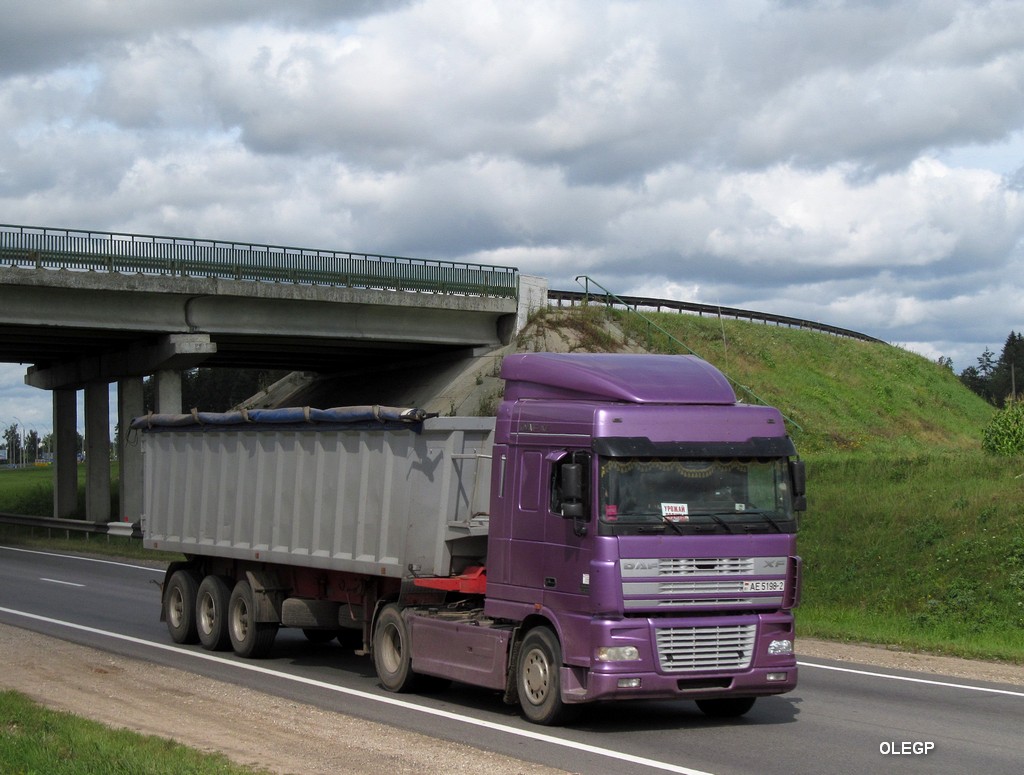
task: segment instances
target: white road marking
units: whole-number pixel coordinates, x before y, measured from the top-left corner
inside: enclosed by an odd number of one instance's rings
[[[0,548],[7,551],[41,555],[70,560],[77,560],[102,564],[115,565],[123,567],[147,571],[153,573],[163,573],[164,569],[144,566],[140,566],[118,561],[107,560],[70,554],[65,554],[5,546],[0,546]]]
[[[944,687],[1020,697],[1024,697],[1024,691],[1015,691],[933,680],[906,676],[902,676],[856,669],[798,661],[798,667],[808,667],[880,678],[897,681],[902,681]]]
[[[76,587],[85,587],[85,584],[71,582],[48,578],[44,577],[40,577],[40,581]]]

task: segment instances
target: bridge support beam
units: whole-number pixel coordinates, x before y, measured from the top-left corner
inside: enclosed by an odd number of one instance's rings
[[[158,371],[155,375],[155,412],[165,414],[176,414],[182,412],[182,395],[181,372],[174,370],[165,369]]]
[[[118,432],[117,436],[119,468],[119,516],[122,521],[134,523],[140,519],[142,514],[142,459],[141,448],[138,443],[131,443],[130,424],[133,418],[140,416],[144,413],[143,378],[128,378],[118,382]]]
[[[107,382],[100,381],[87,384],[85,390],[86,514],[86,520],[98,523],[110,522],[111,517],[111,497],[110,476],[111,472],[109,424],[109,386]]]
[[[52,417],[55,459],[53,471],[54,511],[53,516],[57,518],[70,518],[77,510],[77,492],[78,488],[77,473],[77,394],[74,389],[63,388],[52,391]]]

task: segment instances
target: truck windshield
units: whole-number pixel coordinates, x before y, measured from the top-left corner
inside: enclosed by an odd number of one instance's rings
[[[711,459],[602,458],[600,462],[600,514],[602,526],[624,528],[602,532],[643,532],[669,530],[682,533],[733,532],[792,532],[796,529],[786,459],[755,459],[751,458]]]

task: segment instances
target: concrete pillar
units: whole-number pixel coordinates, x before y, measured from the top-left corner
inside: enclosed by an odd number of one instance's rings
[[[176,414],[182,412],[182,397],[181,376],[180,372],[173,370],[161,370],[156,373],[155,378],[156,383],[155,388],[155,412],[163,414]]]
[[[78,476],[77,445],[77,394],[75,389],[61,389],[52,390],[52,417],[55,459],[53,473],[54,509],[53,517],[58,518],[68,518],[73,516],[77,509]]]
[[[120,520],[133,523],[139,520],[142,514],[142,457],[137,432],[130,431],[130,426],[132,419],[144,414],[143,379],[139,377],[120,380],[118,384],[118,440]]]
[[[85,390],[85,442],[86,464],[86,519],[91,522],[104,523],[111,521],[110,465],[109,410],[109,385],[104,381],[87,383]]]
[[[548,306],[548,280],[543,277],[528,275],[520,275],[519,282],[518,308],[515,325],[515,333],[521,331],[527,324],[531,315],[539,310],[544,309]]]

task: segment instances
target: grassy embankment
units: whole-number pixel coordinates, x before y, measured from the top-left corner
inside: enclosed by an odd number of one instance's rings
[[[629,313],[592,307],[570,314],[586,349],[615,349],[606,324],[609,313],[628,339],[653,351],[686,352],[658,331],[659,326],[787,417],[790,431],[808,467],[809,509],[801,521],[800,552],[805,561],[803,606],[798,610],[798,631],[804,636],[867,642],[968,657],[1024,661],[1024,458],[995,458],[980,450],[981,432],[995,411],[963,386],[951,371],[901,348],[774,326],[669,313],[649,315],[656,327]],[[543,314],[535,325],[556,327],[567,325],[564,312]],[[754,402],[743,389],[736,388],[741,398]]]

